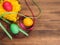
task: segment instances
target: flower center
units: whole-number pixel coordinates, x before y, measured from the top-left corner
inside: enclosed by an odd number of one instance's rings
[[[13,7],[11,3],[7,1],[3,2],[3,8],[8,12],[12,11]]]

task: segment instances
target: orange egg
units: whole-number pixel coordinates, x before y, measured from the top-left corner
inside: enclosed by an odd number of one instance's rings
[[[24,17],[23,24],[26,26],[32,26],[33,24],[33,20],[31,18],[27,17],[25,19]]]

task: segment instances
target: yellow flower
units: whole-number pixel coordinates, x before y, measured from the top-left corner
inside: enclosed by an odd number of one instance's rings
[[[21,6],[18,2],[17,0],[3,0],[5,1],[1,1],[0,6],[0,15],[6,13],[4,12],[8,12],[3,8],[2,4],[3,6],[3,2],[7,1],[11,3],[13,7],[12,11],[10,12],[14,12],[19,13],[17,12],[21,10]],[[10,13],[12,14],[5,15],[3,18],[7,19],[11,21],[16,22],[18,18],[17,15],[18,14],[14,14]]]

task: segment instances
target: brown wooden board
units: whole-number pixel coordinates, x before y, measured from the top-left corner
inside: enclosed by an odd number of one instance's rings
[[[23,38],[19,39],[17,39],[9,40],[8,37],[3,39],[4,40],[0,41],[0,45],[60,45],[60,0],[35,0],[39,3],[38,4],[40,7],[42,11],[40,15],[42,16],[37,19],[36,20],[35,27],[34,25],[34,29],[31,33],[30,31],[30,36],[28,37]],[[24,1],[25,0],[19,0],[19,2],[20,2],[22,6],[22,10],[21,13],[29,15],[31,15],[31,14]],[[37,15],[39,11],[38,10],[32,2],[32,0],[27,0],[27,1],[32,9],[35,15]]]

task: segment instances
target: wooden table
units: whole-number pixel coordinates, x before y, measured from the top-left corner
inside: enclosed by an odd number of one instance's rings
[[[25,38],[19,39],[13,39],[12,41],[6,38],[5,39],[1,41],[0,45],[56,45],[60,45],[60,0],[35,0],[39,3],[38,4],[40,7],[42,11],[40,15],[42,16],[38,18],[37,17],[36,22],[34,28],[34,29],[30,34],[30,36]],[[31,14],[24,1],[25,0],[19,0],[22,5],[22,11],[20,11],[24,14],[26,14],[31,15]],[[33,5],[32,0],[27,0],[27,1],[32,9],[35,15],[37,15],[39,11],[38,10],[34,4]],[[3,44],[1,44],[1,43],[2,43]]]

